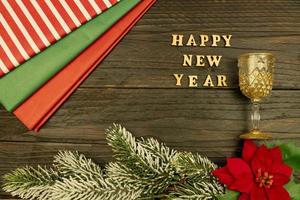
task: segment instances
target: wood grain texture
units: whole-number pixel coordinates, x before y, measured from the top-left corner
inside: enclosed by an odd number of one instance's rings
[[[237,57],[241,54],[247,52],[273,52],[277,58],[275,74],[275,89],[300,89],[300,71],[299,67],[300,61],[300,1],[255,1],[251,0],[245,1],[209,1],[189,0],[184,3],[177,0],[158,1],[154,8],[138,24],[116,49],[83,85],[85,87],[107,87],[138,88],[142,87],[149,88],[175,88],[175,81],[172,77],[173,73],[196,74],[203,77],[208,73],[215,74],[224,74],[228,76],[228,83],[230,88],[237,88]],[[228,48],[220,47],[171,47],[171,37],[174,33],[187,35],[212,34],[232,34],[232,47]],[[208,68],[204,69],[194,68],[187,69],[182,66],[182,56],[184,54],[224,55],[219,68],[214,69]]]
[[[121,123],[136,135],[146,137],[152,136],[179,150],[199,152],[221,165],[226,157],[240,154],[241,142],[237,137],[248,129],[249,101],[239,93],[236,62],[238,55],[247,52],[266,51],[274,53],[277,57],[273,95],[262,103],[262,129],[283,140],[292,140],[300,145],[300,20],[300,1],[294,0],[217,0],[213,1],[185,0],[160,0],[153,7],[75,93],[50,120],[39,134],[30,132],[13,116],[0,107],[0,176],[20,166],[41,164],[49,165],[57,151],[62,149],[77,150],[92,158],[101,165],[113,159],[110,148],[106,144],[104,130],[114,122]],[[172,33],[191,34],[233,34],[232,48],[212,47],[200,48],[174,47],[170,45]],[[227,75],[229,85],[228,89],[189,89],[186,84],[180,88],[175,87],[174,73],[182,73],[188,75],[198,75],[200,80],[208,73]],[[183,53],[194,54],[210,54],[223,55],[220,67],[213,69],[183,68],[181,65]],[[0,199],[14,199],[7,194],[0,192]]]
[[[187,89],[121,89],[81,88],[74,94],[39,133],[30,133],[12,116],[4,111],[0,111],[5,125],[0,124],[0,130],[10,130],[10,135],[3,131],[0,132],[0,140],[7,142],[13,141],[44,142],[50,142],[93,143],[104,142],[105,137],[104,130],[114,122],[120,123],[127,127],[139,136],[159,136],[164,141],[178,143],[180,140],[180,146],[191,148],[189,143],[183,144],[185,140],[193,142],[196,147],[198,143],[204,140],[211,140],[212,143],[218,141],[226,141],[230,142],[236,139],[239,134],[247,130],[248,119],[250,106],[249,100],[242,96],[239,90],[209,90]],[[266,99],[262,104],[262,128],[265,130],[283,137],[292,137],[300,132],[300,121],[299,117],[300,109],[300,91],[296,90],[292,91],[279,90],[275,90],[270,98]],[[206,145],[211,146],[206,142],[202,142]],[[20,136],[20,132],[25,134]]]

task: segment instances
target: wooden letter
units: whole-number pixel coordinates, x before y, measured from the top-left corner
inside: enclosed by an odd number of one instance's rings
[[[210,75],[207,75],[206,79],[203,85],[203,86],[208,87],[214,87],[213,81]]]
[[[181,80],[184,75],[185,74],[174,74],[174,76],[176,80],[176,86],[181,86]]]
[[[197,62],[196,66],[199,67],[204,67],[205,65],[205,61],[204,60],[205,56],[201,55],[197,55]]]
[[[183,37],[185,36],[181,35],[173,34],[172,37],[173,37],[172,40],[172,46],[183,46]]]
[[[207,59],[209,63],[210,67],[216,66],[217,68],[219,65],[220,61],[222,57],[222,56],[211,55],[207,55]]]
[[[217,75],[218,81],[218,87],[227,87],[226,79],[227,79],[225,75]]]
[[[192,66],[193,55],[188,55],[184,54],[183,57],[183,66]]]
[[[197,46],[194,36],[191,34],[187,43],[186,46]]]
[[[191,75],[187,77],[189,77],[189,87],[197,87],[198,85],[196,82],[196,80],[199,78],[197,76]]]
[[[209,38],[208,35],[200,35],[200,39],[201,41],[200,46],[202,47],[206,46],[205,43],[208,42]]]
[[[225,43],[225,47],[230,47],[231,46],[230,42],[232,35],[223,35],[222,38],[224,39]]]
[[[219,45],[216,43],[220,42],[221,38],[219,35],[212,35],[212,45],[210,46],[215,47]]]

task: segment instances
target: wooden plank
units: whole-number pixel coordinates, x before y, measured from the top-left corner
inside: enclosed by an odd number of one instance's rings
[[[184,5],[176,0],[168,1],[160,1],[153,7],[97,69],[89,79],[84,83],[82,87],[110,87],[133,88],[175,88],[175,79],[171,76],[175,73],[182,73],[188,75],[198,75],[202,83],[207,74],[222,74],[227,75],[229,88],[238,88],[238,79],[237,59],[240,54],[247,52],[273,52],[277,57],[274,89],[300,89],[300,71],[299,67],[300,61],[300,22],[299,1],[215,1],[200,3],[196,0],[187,0]],[[194,34],[196,38],[198,34],[232,34],[232,48],[216,47],[171,47],[171,37],[173,33],[187,35]],[[182,54],[224,55],[219,67],[214,69],[207,68],[201,69],[195,67],[187,68],[182,67]],[[183,86],[187,88],[187,80]]]
[[[86,89],[82,88],[78,90],[52,118],[39,133],[28,132],[12,115],[3,110],[0,111],[0,141],[21,141],[81,143],[105,143],[105,137],[104,130],[115,122],[123,124],[139,136],[154,136],[179,149],[201,151],[201,147],[209,147],[215,144],[236,148],[238,140],[238,135],[246,131],[249,125],[249,116],[250,102],[237,90],[169,89],[108,89],[94,88]],[[265,100],[262,104],[262,129],[273,134],[279,138],[300,139],[300,125],[300,90],[288,91],[275,90],[272,97]]]

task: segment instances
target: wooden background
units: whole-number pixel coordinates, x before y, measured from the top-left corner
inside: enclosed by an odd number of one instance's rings
[[[25,165],[50,164],[53,156],[59,149],[78,150],[101,164],[112,160],[110,148],[106,144],[104,130],[114,122],[121,123],[138,136],[153,136],[179,150],[187,150],[203,154],[219,163],[223,163],[225,157],[236,155],[240,152],[241,142],[237,137],[248,129],[249,101],[239,92],[237,78],[237,56],[243,53],[264,51],[275,53],[278,59],[276,64],[275,85],[272,97],[266,99],[262,105],[262,129],[273,134],[278,139],[294,140],[300,146],[300,0],[294,0],[212,0],[208,1],[194,0],[159,0],[117,47],[88,79],[51,119],[39,133],[28,132],[24,126],[11,114],[0,108],[0,175]],[[192,34],[233,34],[232,48],[178,48],[170,46],[172,33]],[[226,89],[191,89],[186,87],[176,88],[172,73],[196,74],[203,78],[207,73],[227,75],[230,87]],[[181,69],[182,53],[201,54],[220,54],[224,56],[219,68],[213,70],[207,69]],[[0,199],[11,199],[9,195],[1,192]]]

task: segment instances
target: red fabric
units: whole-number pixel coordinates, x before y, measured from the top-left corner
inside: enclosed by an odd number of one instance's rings
[[[283,163],[281,150],[278,147],[269,149],[264,145],[258,147],[251,141],[246,141],[244,145],[242,158],[231,158],[227,160],[227,165],[224,167],[213,171],[213,175],[218,176],[219,181],[226,185],[228,189],[239,191],[241,194],[238,200],[290,200],[290,196],[283,186],[289,182],[292,174],[292,169],[287,165]]]
[[[132,10],[123,18],[79,56],[48,82],[14,111],[14,114],[31,130],[38,131],[43,125],[74,91],[88,76],[95,68],[109,53],[116,45],[134,25],[155,2],[155,0],[144,0]]]

